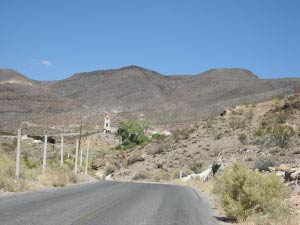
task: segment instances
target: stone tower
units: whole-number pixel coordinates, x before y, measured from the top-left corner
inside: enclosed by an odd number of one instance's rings
[[[103,131],[105,133],[111,133],[111,120],[108,114],[106,114],[104,118],[104,122]]]

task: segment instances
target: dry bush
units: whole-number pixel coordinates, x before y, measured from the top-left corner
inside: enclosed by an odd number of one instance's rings
[[[191,161],[193,162],[189,163],[189,169],[195,173],[197,174],[202,172],[202,168],[203,166],[202,162],[195,160],[196,161]]]
[[[15,151],[17,143],[15,139],[13,142],[8,142],[10,143],[5,142],[1,143],[1,146],[2,148],[5,153],[9,153],[13,151]]]
[[[255,168],[259,170],[260,171],[269,171],[269,167],[273,167],[276,166],[276,163],[271,160],[267,158],[261,158],[257,160],[255,164]]]
[[[247,144],[247,135],[243,133],[241,133],[238,138],[242,145],[243,143],[243,145]]]
[[[60,168],[56,169],[47,169],[45,173],[38,176],[38,179],[41,184],[46,187],[62,187],[66,186],[70,184],[77,183],[79,180],[78,176],[76,175],[71,171],[64,168]]]
[[[287,113],[283,112],[285,111],[281,111],[277,113],[276,112],[275,123],[278,124],[284,124],[286,121],[288,117]]]
[[[272,134],[272,138],[275,144],[282,148],[286,147],[288,145],[289,141],[295,134],[295,133],[292,127],[281,125],[276,124],[273,129]]]
[[[105,165],[104,171],[104,175],[107,176],[115,172],[117,168],[115,167],[117,166],[111,165],[107,165],[106,167]]]
[[[155,182],[166,181],[168,181],[170,178],[170,174],[166,172],[162,171],[159,171],[159,172],[155,174],[153,179],[154,179]]]
[[[19,191],[30,190],[30,185],[29,187],[30,182],[28,182],[24,179],[28,177],[30,178],[29,174],[21,170],[20,179],[16,181],[15,168],[15,161],[9,157],[4,155],[0,157],[0,190],[6,191],[9,192],[15,192]]]
[[[247,124],[245,119],[243,119],[236,117],[232,117],[229,121],[229,126],[234,130],[242,128],[244,128],[248,125]]]
[[[194,131],[191,129],[183,129],[181,130],[176,130],[172,132],[173,140],[174,138],[175,142],[177,142],[181,140],[186,140],[190,137],[188,136]]]
[[[138,173],[133,176],[132,180],[145,180],[149,178],[150,176],[150,174],[144,171],[142,171]]]
[[[163,153],[168,147],[168,144],[164,143],[160,143],[156,145],[151,146],[153,147],[147,151],[147,154],[150,155],[154,155]]]
[[[240,220],[244,220],[252,216],[259,216],[259,218],[272,218],[276,220],[289,216],[289,205],[284,201],[289,197],[289,192],[287,188],[281,180],[281,179],[274,174],[270,175],[263,175],[260,173],[249,170],[246,166],[238,163],[226,168],[222,174],[218,176],[214,187],[214,191],[220,198],[221,204],[227,216]]]
[[[127,159],[127,165],[131,165],[137,162],[145,161],[144,160],[144,158],[140,155],[137,154],[133,155]]]

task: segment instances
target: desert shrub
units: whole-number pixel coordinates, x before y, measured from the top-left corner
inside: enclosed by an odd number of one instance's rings
[[[116,171],[116,167],[113,165],[107,165],[104,169],[104,175],[107,176],[115,172]]]
[[[133,176],[132,180],[144,180],[149,178],[150,176],[147,172],[143,171],[142,171],[138,173]]]
[[[66,165],[69,169],[73,169],[74,167],[74,159],[68,159],[64,160],[64,165]]]
[[[275,123],[278,124],[284,124],[286,121],[288,116],[287,115],[284,111],[281,111],[277,113],[275,119]]]
[[[256,130],[254,134],[255,140],[256,143],[259,144],[263,144],[267,143],[269,139],[268,137],[271,132],[271,128],[268,128],[264,126],[261,126],[260,128]]]
[[[216,140],[220,140],[222,137],[222,133],[216,133],[214,136],[215,141]]]
[[[245,220],[247,217],[257,213],[264,215],[270,214],[274,214],[276,210],[283,204],[285,199],[289,196],[289,192],[283,182],[275,174],[267,175],[263,175],[260,173],[249,170],[245,165],[237,163],[228,167],[227,167],[221,175],[217,177],[214,187],[214,191],[220,198],[221,204],[227,216],[238,219]]]
[[[0,190],[7,191],[16,191],[16,185],[14,181],[15,177],[15,163],[12,159],[7,156],[1,156],[0,159]]]
[[[128,149],[133,148],[137,145],[136,144],[127,139],[124,141],[123,142],[120,146],[122,150],[122,146],[124,149]]]
[[[151,148],[146,152],[150,155],[154,155],[163,153],[168,147],[168,144],[166,143],[159,143],[161,144],[153,145],[152,148]]]
[[[259,170],[260,171],[269,171],[269,167],[273,167],[276,166],[276,163],[269,159],[265,158],[261,158],[257,160],[255,164],[255,168]]]
[[[172,135],[176,143],[177,142],[180,140],[186,140],[190,137],[188,136],[194,131],[191,129],[182,129],[180,130],[176,130],[172,132]]]
[[[127,165],[130,165],[135,163],[138,162],[144,161],[144,158],[140,155],[137,154],[133,155],[127,159]]]
[[[154,140],[164,140],[167,136],[163,134],[157,133],[153,134],[152,133],[151,139]]]
[[[214,123],[213,119],[208,119],[206,122],[206,127],[208,128],[212,128]]]
[[[272,138],[275,144],[282,148],[286,147],[287,146],[289,141],[291,138],[291,137],[295,135],[295,133],[292,127],[281,125],[276,124],[273,129],[272,132]]]
[[[40,183],[47,187],[63,187],[68,185],[69,184],[78,182],[78,177],[70,170],[63,167],[62,168],[48,169],[46,170],[45,174],[43,174],[39,175],[39,179]]]
[[[164,180],[168,180],[170,179],[170,175],[169,173],[160,171],[161,172],[156,173],[153,179],[154,179],[155,182],[158,182]]]
[[[245,119],[243,119],[236,117],[232,117],[229,122],[229,125],[232,129],[236,130],[235,129],[245,128],[247,124]]]
[[[9,143],[5,142],[1,143],[1,147],[2,147],[4,152],[7,153],[9,153],[16,150],[17,142],[15,139],[14,141]]]
[[[201,163],[203,162],[198,161],[194,161],[189,164],[189,169],[192,171],[197,174],[201,172],[203,164]]]
[[[238,139],[243,145],[247,143],[247,135],[246,135],[243,133],[239,135]]]
[[[29,155],[26,153],[24,153],[23,160],[23,161],[25,164],[27,168],[32,169],[39,167],[41,164],[40,162],[30,159]]]
[[[254,114],[253,110],[249,110],[246,115],[246,119],[250,121],[253,119]]]

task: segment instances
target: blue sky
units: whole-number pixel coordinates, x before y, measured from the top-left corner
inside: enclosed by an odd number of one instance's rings
[[[13,68],[34,79],[45,80],[63,79],[77,72],[115,68],[130,65],[136,65],[155,70],[164,74],[197,74],[211,68],[235,67],[249,69],[262,78],[285,77],[300,77],[300,0],[139,0],[10,0],[0,0],[0,68]]]

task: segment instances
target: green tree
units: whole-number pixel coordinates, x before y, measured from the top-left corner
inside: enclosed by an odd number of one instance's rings
[[[130,120],[126,121],[122,121],[120,124],[118,129],[116,133],[116,136],[121,137],[123,143],[122,145],[130,148],[136,145],[139,145],[143,143],[148,141],[150,139],[145,135],[144,131],[145,127],[144,121],[140,122],[140,121],[133,120]]]

